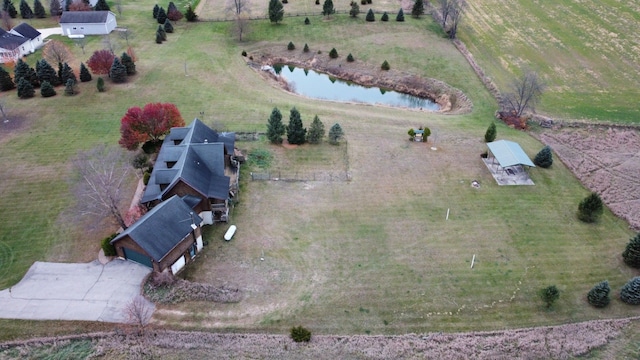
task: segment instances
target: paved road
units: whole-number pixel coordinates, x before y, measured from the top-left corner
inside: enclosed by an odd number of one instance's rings
[[[126,322],[125,308],[141,291],[142,280],[152,269],[132,262],[116,259],[104,265],[97,261],[89,263],[59,263],[35,262],[21,281],[11,288],[0,291],[0,318],[43,320],[80,320],[110,322]]]

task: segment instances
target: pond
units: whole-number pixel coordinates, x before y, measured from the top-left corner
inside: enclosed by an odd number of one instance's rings
[[[382,104],[390,106],[399,107],[417,108],[426,110],[435,111],[439,110],[439,105],[431,100],[397,92],[373,87],[365,87],[354,83],[341,80],[322,73],[314,72],[316,71],[291,66],[275,65],[274,70],[276,74],[285,78],[289,84],[292,91],[298,94],[317,99],[374,104]]]

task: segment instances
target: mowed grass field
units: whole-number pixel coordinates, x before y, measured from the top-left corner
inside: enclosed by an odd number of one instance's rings
[[[599,0],[546,2],[481,0],[469,2],[460,27],[459,36],[489,76],[503,89],[526,68],[536,71],[548,86],[538,110],[553,117],[629,123],[638,123],[640,118],[637,100],[640,96],[640,7],[636,1]]]
[[[619,255],[631,235],[625,224],[607,212],[597,225],[586,225],[575,221],[576,203],[588,193],[559,161],[551,170],[532,170],[535,187],[497,187],[480,161],[479,154],[486,149],[481,139],[497,107],[466,63],[428,17],[404,22],[371,23],[341,15],[327,21],[318,16],[306,27],[299,18],[288,18],[278,26],[256,20],[245,42],[238,44],[231,34],[233,23],[175,23],[176,30],[163,45],[154,44],[156,24],[150,14],[155,2],[141,1],[125,5],[118,25],[130,28],[139,74],[122,86],[107,82],[107,93],[98,93],[93,82],[79,85],[80,94],[72,97],[36,98],[20,101],[14,92],[1,94],[17,125],[0,133],[0,160],[7,171],[0,173],[0,286],[5,288],[19,281],[33,261],[89,261],[95,259],[101,239],[116,227],[86,228],[86,221],[74,212],[72,159],[78,152],[100,143],[117,144],[120,119],[128,108],[158,101],[176,103],[187,122],[197,116],[207,123],[221,123],[230,131],[263,131],[273,106],[281,109],[286,120],[292,106],[299,108],[306,126],[317,113],[327,128],[339,122],[345,131],[347,143],[335,148],[323,144],[320,151],[311,146],[288,150],[261,143],[237,143],[241,149],[260,147],[274,154],[272,170],[350,169],[351,182],[286,183],[282,182],[249,182],[245,173],[240,202],[231,217],[240,229],[232,242],[222,242],[223,226],[206,230],[210,245],[184,276],[192,280],[236,285],[246,293],[246,300],[232,305],[193,303],[160,308],[155,321],[177,327],[228,329],[244,331],[281,331],[300,323],[319,333],[402,333],[416,331],[487,329],[557,323],[629,315],[632,309],[617,302],[602,312],[588,307],[584,295],[596,283],[607,278],[615,290],[634,274],[621,263]],[[290,41],[326,55],[333,46],[342,54],[350,53],[377,68],[386,59],[391,66],[416,75],[440,79],[465,92],[474,103],[473,113],[453,116],[387,108],[316,101],[289,94],[271,86],[247,66],[240,52],[285,45]],[[499,137],[519,141],[531,157],[543,146],[525,134],[499,125]],[[536,291],[553,283],[561,289],[561,297],[553,312],[543,310]],[[426,124],[434,131],[429,145],[409,143],[407,129]],[[30,322],[0,321],[10,334],[48,332],[55,327],[34,331]],[[57,38],[69,44],[78,63],[103,46],[99,39],[91,39],[84,54],[67,39]],[[126,50],[126,42],[115,34],[110,38],[117,54]],[[56,26],[51,19],[32,23],[37,27]],[[480,180],[481,189],[471,189],[471,180]],[[472,255],[477,255],[475,268],[469,269]],[[39,57],[38,52],[27,59],[33,64]]]

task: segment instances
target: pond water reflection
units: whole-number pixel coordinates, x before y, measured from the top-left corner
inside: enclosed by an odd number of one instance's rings
[[[366,87],[349,82],[334,78],[326,74],[316,72],[312,70],[299,68],[292,66],[275,65],[274,70],[277,74],[285,78],[294,92],[312,98],[328,100],[374,104],[382,104],[397,107],[402,107],[417,108],[434,111],[439,110],[439,105],[431,100],[417,97],[388,90],[372,87]]]

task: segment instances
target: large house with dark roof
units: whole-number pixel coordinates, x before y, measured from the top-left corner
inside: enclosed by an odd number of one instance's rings
[[[62,34],[66,36],[89,35],[105,35],[110,33],[116,28],[117,24],[115,14],[110,11],[64,11],[59,22],[62,29]]]
[[[27,23],[21,23],[13,28],[8,32],[0,28],[0,62],[4,63],[13,62],[35,51],[42,46],[43,42],[42,34]]]
[[[196,118],[189,126],[173,128],[164,140],[143,195],[140,202],[150,209],[177,194],[185,201],[202,220],[202,224],[212,224],[216,222],[228,222],[229,202],[237,194],[238,162],[234,160],[235,142],[235,133],[219,133],[211,129]]]
[[[156,206],[144,215],[137,221],[114,238],[111,243],[115,248],[118,256],[141,264],[150,267],[155,271],[160,272],[170,269],[174,275],[178,272],[190,261],[195,258],[196,254],[204,247],[200,226],[202,219],[193,210],[188,202],[179,196],[175,195]]]

